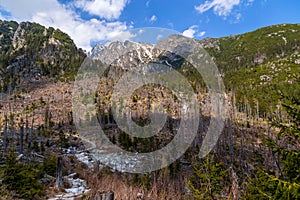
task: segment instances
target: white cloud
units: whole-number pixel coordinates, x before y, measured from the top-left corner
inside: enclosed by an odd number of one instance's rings
[[[157,41],[161,40],[164,36],[162,34],[158,34],[160,35],[157,35],[156,39]]]
[[[198,32],[198,27],[197,25],[193,25],[191,26],[187,29],[188,30],[183,31],[182,35],[186,37],[195,38],[195,36],[200,37],[204,36],[207,33],[204,31]]]
[[[31,21],[36,22],[48,27],[51,26],[59,29],[69,34],[76,44],[77,46],[89,51],[91,48],[90,43],[91,41],[112,40],[122,40],[129,39],[132,35],[128,31],[129,27],[126,23],[117,21],[112,21],[100,20],[96,19],[84,20],[72,9],[60,3],[56,0],[25,0],[14,0],[13,2],[10,0],[0,0],[1,7],[11,15],[9,20],[24,21]]]
[[[0,4],[3,10],[8,11],[11,15],[12,18],[16,20],[21,20],[25,21],[26,20],[30,20],[33,14],[37,11],[45,11],[53,9],[57,9],[58,5],[57,1],[55,0],[48,0],[44,1],[36,0],[25,0],[27,1],[19,0],[13,0],[15,1],[7,0],[0,0]]]
[[[140,29],[138,32],[138,34],[143,34],[145,31],[146,30]]]
[[[150,0],[148,0],[146,3],[146,7],[149,7],[150,3]]]
[[[240,21],[242,17],[241,13],[237,13],[235,17],[235,21],[234,22],[236,23],[240,22]]]
[[[154,15],[150,18],[150,22],[152,22],[152,23],[156,21],[157,19],[158,18]]]
[[[201,37],[205,35],[206,33],[207,32],[203,31],[199,33],[198,32],[198,37]]]
[[[224,16],[224,17],[228,16],[231,12],[234,6],[236,6],[240,4],[242,2],[239,0],[210,0],[212,1],[207,0],[202,4],[199,5],[194,8],[201,13],[203,13],[213,8],[214,12],[219,16]],[[251,3],[251,0],[250,1]]]
[[[93,15],[99,16],[99,17],[111,20],[112,19],[118,19],[128,2],[129,4],[129,0],[77,0],[74,5],[77,7],[82,9]]]
[[[194,25],[190,27],[186,30],[184,31],[183,31],[182,35],[186,37],[194,38],[195,35],[197,31],[198,27],[199,26]]]

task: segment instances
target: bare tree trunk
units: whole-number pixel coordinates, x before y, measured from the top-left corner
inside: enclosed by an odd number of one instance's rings
[[[240,147],[241,145],[240,150],[240,155],[239,162],[239,166],[242,167],[243,156],[244,152],[244,130],[241,130],[241,136]]]
[[[12,140],[12,146],[14,149],[15,145],[15,129],[14,125],[15,127],[14,121],[14,117],[11,111],[10,114],[9,119],[10,117],[9,121],[10,119],[10,137]]]
[[[20,128],[20,154],[23,154],[23,144],[24,132],[24,128],[23,123]]]
[[[8,141],[6,140],[8,140],[8,136],[7,123],[7,117],[5,117],[5,121],[4,134],[4,153],[6,153],[8,145]]]
[[[60,188],[61,187],[63,187],[62,172],[62,158],[63,157],[59,156],[57,158],[57,173],[56,186]]]
[[[28,140],[29,134],[28,136],[29,132],[29,126],[28,115],[26,114],[25,130],[25,140],[28,144]]]
[[[233,137],[232,122],[230,118],[228,121],[228,127],[229,131],[228,129],[229,135],[229,142],[230,158],[230,162],[233,163],[234,161],[234,157],[233,159],[234,155],[234,150],[233,145],[234,141]]]
[[[31,126],[29,133],[29,139],[28,144],[28,148],[31,148],[32,140],[33,129],[34,121],[34,113],[33,111]]]

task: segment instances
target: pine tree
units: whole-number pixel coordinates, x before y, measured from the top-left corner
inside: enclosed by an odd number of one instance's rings
[[[42,176],[42,172],[39,164],[25,164],[18,161],[18,157],[15,153],[15,149],[10,149],[8,153],[5,156],[5,163],[3,167],[1,167],[0,179],[2,179],[2,184],[0,185],[0,189],[3,191],[7,190],[12,191],[16,193],[15,197],[23,199],[39,199],[44,193],[44,186],[38,181]]]

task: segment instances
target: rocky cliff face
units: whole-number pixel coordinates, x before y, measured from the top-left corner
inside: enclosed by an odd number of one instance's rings
[[[99,44],[94,47],[90,56],[94,59],[103,61],[107,64],[111,64],[113,63],[120,62],[122,58],[122,60],[127,60],[131,62],[135,61],[135,63],[146,63],[150,62],[154,58],[158,57],[158,55],[162,52],[154,47],[154,45],[143,43],[137,43],[129,41],[121,42],[118,41],[107,44],[108,45]]]
[[[114,91],[114,87],[123,75],[128,71],[136,72],[144,75],[150,72],[157,72],[157,66],[164,66],[167,68],[174,68],[176,67],[167,61],[174,61],[173,59],[174,55],[167,51],[156,48],[153,44],[137,43],[129,41],[121,42],[117,41],[105,45],[99,44],[94,47],[91,53],[91,58],[95,60],[96,62],[99,61],[109,66],[108,71],[101,80],[99,84],[98,103],[100,110],[107,112],[107,110],[111,105],[110,99]],[[172,112],[175,113],[174,107],[179,107],[178,102],[174,102],[172,96],[172,92],[163,90],[161,86],[152,84],[148,84],[134,92],[130,104],[131,108],[135,110],[133,115],[135,115],[134,119],[140,118],[141,121],[146,121],[148,110],[150,105],[159,104],[163,105],[165,107],[172,107]],[[124,97],[120,96],[121,100]]]

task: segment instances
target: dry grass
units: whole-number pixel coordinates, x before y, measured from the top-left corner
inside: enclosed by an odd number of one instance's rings
[[[150,187],[146,188],[143,184],[139,183],[135,183],[133,180],[133,174],[128,174],[116,172],[112,172],[108,169],[100,169],[97,173],[94,169],[89,169],[77,160],[71,166],[68,158],[64,159],[65,165],[70,171],[78,173],[79,177],[86,180],[88,187],[92,190],[86,195],[86,199],[93,199],[98,194],[109,191],[113,191],[115,196],[115,200],[136,200],[139,193],[144,195],[144,199],[151,200],[176,200],[193,199],[187,194],[186,183],[185,185],[188,175],[186,174],[180,174],[175,178],[171,178],[168,174],[166,168],[160,171],[155,173],[155,182],[153,176],[150,182]]]
[[[180,184],[179,180],[173,181],[169,181],[166,185],[162,186],[162,184],[152,183],[150,190],[145,189],[144,187],[133,184],[127,182],[122,175],[118,174],[106,174],[101,177],[97,177],[97,175],[91,176],[92,177],[87,177],[89,186],[92,190],[90,194],[88,195],[88,199],[92,199],[96,194],[105,191],[113,191],[115,196],[115,200],[136,200],[139,194],[143,194],[144,199],[167,200],[178,200],[187,199],[180,191],[176,191],[176,185]]]

